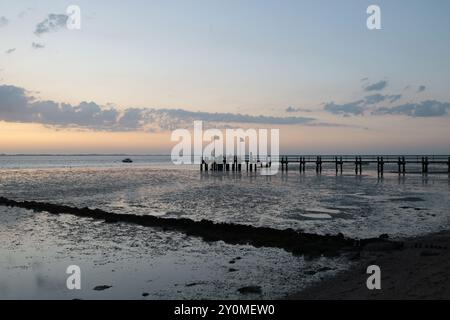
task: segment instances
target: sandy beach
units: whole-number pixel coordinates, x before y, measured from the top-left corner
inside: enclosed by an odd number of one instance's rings
[[[324,281],[288,297],[288,299],[305,299],[309,300],[322,299],[342,300],[353,299],[387,299],[391,300],[412,299],[450,299],[450,232],[446,231],[405,240],[403,249],[391,251],[379,250],[362,250],[357,262],[352,268]],[[366,272],[367,266],[377,264],[381,270],[381,290],[367,290],[366,281],[369,276]]]

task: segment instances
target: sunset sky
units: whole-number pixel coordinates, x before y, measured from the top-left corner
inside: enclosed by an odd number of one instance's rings
[[[419,1],[415,0],[375,1],[356,0],[334,1],[187,0],[173,1],[12,1],[0,0],[0,153],[171,153],[170,132],[177,128],[191,128],[194,120],[201,120],[211,127],[281,128],[281,148],[284,153],[450,153],[450,0]],[[81,10],[81,30],[68,30],[66,26],[66,7],[77,4]],[[380,5],[382,30],[368,30],[366,8],[372,4]]]

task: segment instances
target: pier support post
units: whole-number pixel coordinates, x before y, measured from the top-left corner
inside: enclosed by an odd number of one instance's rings
[[[378,176],[383,176],[384,168],[384,161],[383,157],[377,157],[377,168]]]
[[[402,158],[402,172],[404,176],[406,172],[406,161],[404,155]]]
[[[355,171],[356,175],[361,174],[362,174],[362,157],[360,156],[356,156],[355,159]]]
[[[377,157],[377,173],[379,177],[380,175],[380,157]]]
[[[359,156],[359,172],[361,176],[362,174],[362,158],[363,157]]]
[[[316,173],[319,173],[320,169],[320,158],[321,157],[317,156],[316,161]]]
[[[404,156],[400,157],[399,157],[397,162],[398,166],[398,173],[399,175],[402,174],[404,175],[406,172],[406,161]]]
[[[428,157],[422,157],[422,173],[424,174],[428,173]]]
[[[448,157],[448,163],[447,161],[448,167],[448,172],[450,175],[450,157]]]
[[[337,175],[338,173],[338,159],[336,155],[335,160],[335,169]]]

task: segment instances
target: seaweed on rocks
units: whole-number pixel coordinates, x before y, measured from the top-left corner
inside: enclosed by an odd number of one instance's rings
[[[47,212],[54,215],[69,214],[79,217],[101,220],[107,223],[127,223],[147,227],[151,227],[182,232],[190,236],[201,237],[205,242],[223,241],[228,244],[245,245],[251,245],[257,247],[271,247],[280,248],[295,255],[301,255],[318,256],[322,255],[331,256],[338,255],[343,250],[358,251],[369,244],[373,247],[376,243],[386,249],[398,249],[402,244],[388,240],[383,237],[358,240],[345,237],[341,234],[333,235],[321,235],[301,232],[293,229],[279,229],[230,223],[220,223],[207,220],[197,221],[185,218],[163,218],[150,215],[139,215],[112,213],[100,209],[80,208],[64,205],[32,201],[18,201],[0,197],[0,206],[15,207],[41,212]]]

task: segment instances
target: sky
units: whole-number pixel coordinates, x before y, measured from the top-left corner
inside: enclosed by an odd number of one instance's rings
[[[194,120],[203,120],[208,127],[279,128],[282,153],[450,153],[450,93],[448,89],[450,81],[450,2],[445,0],[404,0],[388,1],[342,0],[280,1],[260,0],[98,1],[10,1],[0,0],[0,153],[169,153],[174,143],[170,141],[171,131],[178,128],[191,128]],[[366,25],[368,5],[377,4],[381,10],[381,30],[369,30]],[[81,10],[81,30],[70,30],[66,27],[67,15],[66,10],[69,5],[77,5]]]

